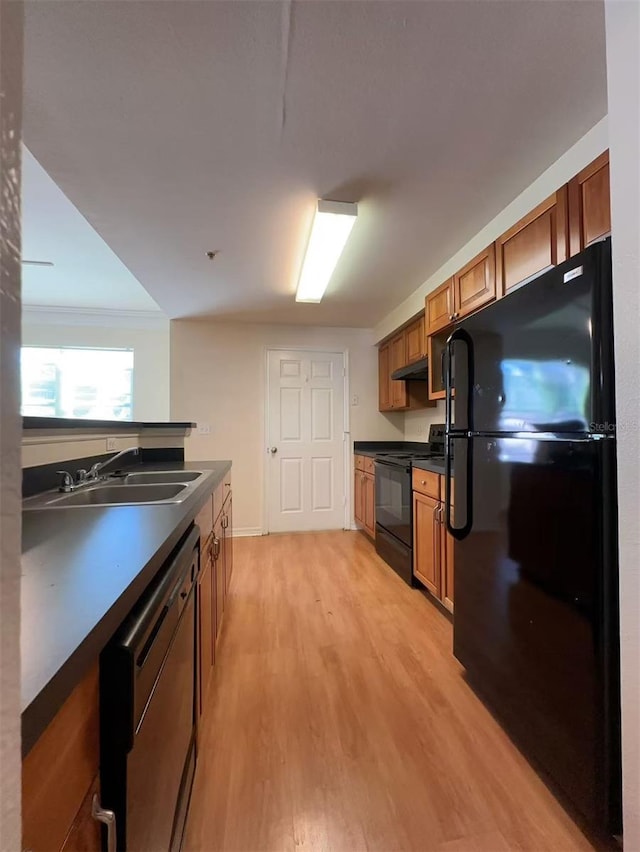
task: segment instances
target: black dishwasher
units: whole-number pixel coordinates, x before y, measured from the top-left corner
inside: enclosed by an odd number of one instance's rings
[[[101,781],[103,804],[115,812],[115,838],[109,838],[109,848],[132,852],[171,852],[180,848],[195,766],[196,603],[195,597],[199,558],[199,528],[192,528],[158,574],[102,654],[100,661],[101,726]]]

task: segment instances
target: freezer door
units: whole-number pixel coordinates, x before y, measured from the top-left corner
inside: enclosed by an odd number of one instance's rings
[[[526,754],[540,764],[586,818],[609,830],[618,829],[620,792],[617,580],[614,440],[547,440],[479,437],[470,440],[468,451],[460,445],[455,454],[456,505],[464,502],[457,488],[458,477],[464,479],[469,455],[472,459],[471,493],[464,496],[472,502],[473,525],[470,534],[455,542],[455,595],[454,652],[467,671],[471,683],[487,699]]]
[[[562,433],[613,433],[615,418],[613,382],[613,343],[610,245],[608,241],[594,245],[578,256],[523,286],[461,323],[456,331],[459,337],[450,345],[455,401],[451,431],[471,430],[480,433],[547,432]],[[460,331],[467,339],[460,339]]]

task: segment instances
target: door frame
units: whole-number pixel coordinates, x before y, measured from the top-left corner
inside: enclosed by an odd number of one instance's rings
[[[266,463],[267,454],[269,450],[268,441],[270,413],[269,400],[269,354],[274,351],[285,351],[316,352],[343,356],[343,444],[345,448],[343,455],[343,474],[344,512],[343,529],[348,530],[352,528],[351,517],[351,505],[352,495],[350,471],[351,467],[352,450],[350,444],[350,391],[349,348],[326,346],[270,345],[264,347],[263,417],[262,436],[262,469],[263,473],[262,518],[262,535],[269,535],[269,514],[268,510],[269,480],[269,467]]]

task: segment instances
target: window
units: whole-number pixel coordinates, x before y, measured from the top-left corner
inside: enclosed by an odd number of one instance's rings
[[[56,348],[23,346],[21,352],[22,415],[78,418],[132,420],[133,349],[104,349],[64,347]]]

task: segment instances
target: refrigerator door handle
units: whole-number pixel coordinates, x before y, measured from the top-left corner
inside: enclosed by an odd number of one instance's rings
[[[467,356],[467,375],[466,424],[464,432],[472,432],[474,427],[473,418],[474,359],[473,342],[471,336],[463,329],[456,329],[448,338],[444,349],[445,385],[446,391],[445,414],[445,426],[447,435],[452,429],[452,406],[453,398],[452,361],[454,343],[458,341],[464,343]],[[455,429],[452,431],[461,431]]]
[[[450,335],[445,346],[445,378],[446,392],[445,415],[445,519],[447,531],[457,540],[463,540],[471,531],[473,518],[472,513],[472,450],[473,444],[468,437],[473,428],[474,351],[472,338],[465,330],[458,328]],[[451,371],[453,348],[456,341],[463,342],[467,356],[466,429],[454,440],[465,441],[466,461],[466,486],[464,490],[466,504],[464,515],[465,522],[463,527],[453,527],[451,512],[452,473],[452,445],[456,430],[452,430],[452,418],[453,384]],[[458,495],[463,490],[459,488]]]
[[[467,537],[471,531],[473,523],[472,474],[473,468],[473,441],[467,437],[456,437],[446,434],[445,469],[445,504],[444,508],[446,528],[449,534],[457,540],[461,540]],[[461,491],[465,496],[464,518],[466,522],[460,527],[454,527],[452,520],[451,506],[452,486],[452,475],[451,454],[452,444],[455,439],[460,444],[464,443],[466,456],[465,483],[465,488],[456,490],[460,500]]]

